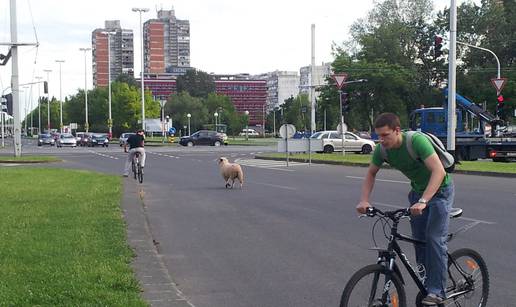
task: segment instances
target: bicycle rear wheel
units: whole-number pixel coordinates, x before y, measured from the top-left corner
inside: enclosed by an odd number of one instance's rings
[[[454,259],[455,264],[449,260],[447,295],[449,297],[458,292],[467,291],[465,294],[458,296],[445,304],[445,306],[466,306],[485,307],[487,303],[489,288],[489,276],[487,266],[479,253],[471,249],[464,248],[455,251],[449,255]]]
[[[132,163],[132,170],[134,178],[135,179],[137,179],[137,169],[136,167],[137,161],[134,160],[137,160],[133,158]]]
[[[138,164],[138,179],[139,183],[142,183],[143,181],[143,169],[140,164],[139,162]]]
[[[377,307],[406,307],[406,297],[404,288],[402,283],[397,275],[393,274],[391,278],[391,283],[385,301],[382,297],[386,278],[386,269],[382,266],[378,264],[373,264],[362,268],[354,274],[348,282],[344,290],[341,298],[340,307],[354,307],[358,306]]]

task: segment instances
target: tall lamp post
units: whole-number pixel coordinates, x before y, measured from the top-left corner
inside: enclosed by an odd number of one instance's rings
[[[51,126],[50,119],[50,93],[49,89],[48,87],[47,99],[47,132],[50,133]],[[49,81],[49,73],[53,71],[51,70],[47,69],[43,70],[43,71],[47,73],[47,84],[51,83]],[[46,86],[49,87],[48,85]]]
[[[244,113],[246,116],[246,134],[245,132],[246,141],[248,141],[248,133],[249,117],[249,112],[247,109]]]
[[[62,90],[62,79],[61,68],[61,64],[65,62],[64,60],[55,60],[55,62],[59,64],[59,75],[60,93],[60,133],[63,133],[63,107]]]
[[[147,12],[150,10],[147,8],[132,8],[133,13],[134,12],[139,12],[140,18],[141,43],[141,87],[142,109],[142,129],[145,129],[145,109],[144,90],[144,45],[142,17],[142,13]]]
[[[112,106],[111,83],[111,58],[110,51],[111,47],[110,38],[112,34],[116,34],[116,32],[113,32],[103,31],[100,33],[107,35],[107,40],[108,62],[108,120],[109,136],[111,139],[112,135],[112,128],[113,124],[112,117],[112,109],[111,104]]]
[[[27,129],[27,124],[28,104],[27,99],[28,101],[28,92],[29,86],[25,86],[21,87],[24,89],[23,91],[25,98],[24,96],[25,101],[24,105],[25,115],[24,123],[25,135],[28,136]]]
[[[189,137],[191,135],[190,130],[190,122],[191,114],[189,113],[187,114],[188,122],[188,133]]]
[[[41,79],[43,79],[43,77],[39,76],[37,76],[34,78],[38,80],[38,132],[40,135],[41,131],[41,96],[40,89]]]
[[[85,94],[85,131],[88,132],[89,132],[88,110],[87,88],[87,61],[86,63],[87,56],[87,52],[91,50],[91,48],[79,48],[79,50],[84,52],[84,57],[85,77],[85,86],[84,90]]]
[[[215,121],[215,131],[219,131],[217,129],[218,122],[218,118],[219,114],[216,112],[214,113]]]

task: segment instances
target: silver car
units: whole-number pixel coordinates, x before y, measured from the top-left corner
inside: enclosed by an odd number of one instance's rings
[[[63,146],[75,147],[77,146],[77,142],[76,137],[75,137],[71,134],[64,133],[66,134],[61,134],[57,140],[56,145],[57,143],[57,147],[65,147]]]
[[[361,138],[355,134],[350,132],[345,132],[344,139],[344,150],[347,152],[354,152],[358,153],[367,154],[371,153],[375,147],[375,143],[370,140]],[[323,140],[323,153],[331,153],[335,151],[342,151],[342,134],[337,131],[320,131],[312,135],[311,138],[315,139],[319,139]]]
[[[130,135],[134,135],[136,133],[122,133],[119,139],[119,144],[120,146],[124,146],[127,142],[127,138],[128,139]]]

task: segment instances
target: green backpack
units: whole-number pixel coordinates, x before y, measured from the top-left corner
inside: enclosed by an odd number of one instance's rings
[[[405,134],[407,138],[406,143],[407,150],[412,159],[417,161],[422,162],[415,152],[412,145],[412,140],[413,136],[417,133],[425,136],[429,140],[438,156],[444,168],[447,173],[453,173],[455,166],[455,160],[452,154],[448,152],[442,142],[434,135],[430,133],[414,131],[407,131]],[[387,163],[389,163],[386,149],[380,144],[380,149],[383,160]]]

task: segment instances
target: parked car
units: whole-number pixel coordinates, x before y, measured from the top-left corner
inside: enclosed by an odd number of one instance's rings
[[[38,137],[38,146],[48,145],[53,146],[55,145],[55,141],[52,135],[50,134],[39,134]]]
[[[129,133],[122,133],[120,136],[119,140],[119,144],[120,146],[124,146],[127,142],[127,140],[129,137],[130,136],[136,134],[131,132]]]
[[[81,137],[80,142],[79,140],[79,145],[82,146],[88,146],[89,142],[90,143],[92,135],[92,133],[84,133]]]
[[[250,128],[244,128],[239,134],[239,136],[246,136],[246,132],[247,132],[247,136],[257,136],[261,135],[255,130]]]
[[[87,146],[90,147],[100,146],[104,147],[108,147],[109,143],[109,139],[107,134],[97,133],[93,133],[89,139],[88,140]]]
[[[201,130],[196,132],[190,136],[185,136],[180,138],[179,144],[184,146],[205,145],[220,146],[226,144],[223,134],[215,131],[205,130]]]
[[[361,138],[355,134],[350,132],[345,132],[344,146],[344,150],[347,151],[359,153],[368,154],[372,152],[376,144],[373,141]],[[312,135],[311,139],[319,139],[323,140],[323,153],[331,153],[335,151],[342,151],[342,134],[337,131],[319,131]]]
[[[77,143],[78,145],[81,142],[82,138],[85,133],[86,132],[76,132],[75,135]]]
[[[72,134],[64,133],[65,134],[61,134],[57,140],[56,145],[58,147],[62,147],[66,146],[75,147],[77,146],[77,142],[76,137],[75,138]]]

